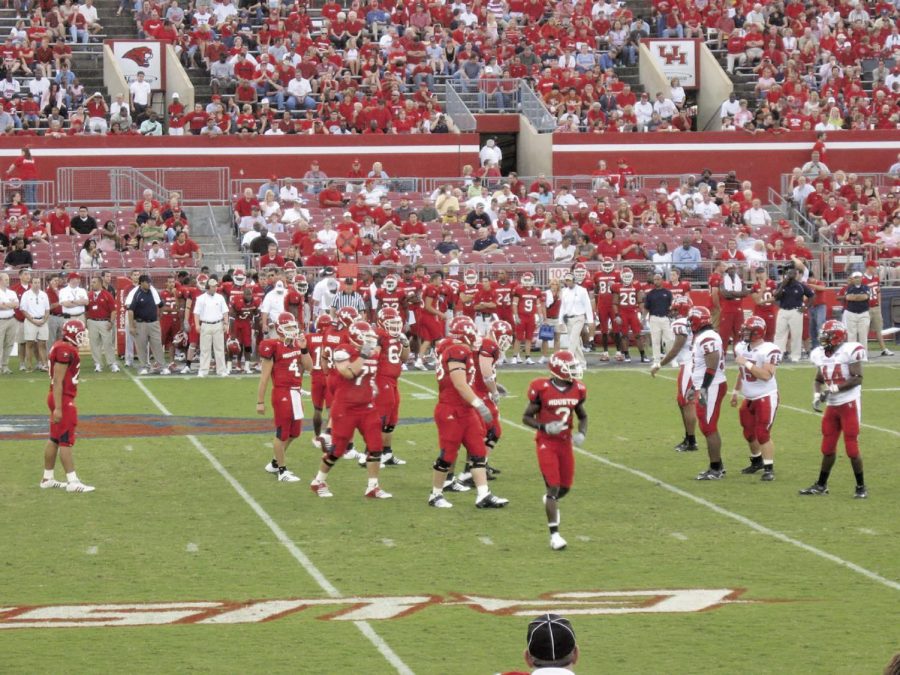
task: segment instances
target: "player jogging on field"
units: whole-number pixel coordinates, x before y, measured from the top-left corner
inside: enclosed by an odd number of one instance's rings
[[[726,474],[721,457],[721,439],[717,426],[721,406],[727,387],[722,339],[712,326],[711,314],[708,308],[696,305],[689,312],[687,317],[693,334],[691,376],[691,385],[687,393],[686,400],[690,402],[695,401],[698,422],[701,432],[706,439],[709,458],[709,468],[697,475],[697,480],[721,480]]]
[[[574,462],[573,445],[579,446],[584,443],[588,420],[584,405],[586,398],[586,388],[580,380],[583,370],[571,351],[561,350],[552,355],[549,362],[551,377],[537,379],[531,382],[528,390],[529,404],[523,415],[523,424],[538,430],[535,437],[538,462],[546,487],[546,492],[543,497],[550,535],[550,545],[553,550],[563,550],[568,544],[559,533],[560,517],[558,502],[571,490],[574,474]],[[578,429],[573,434],[573,413],[578,419]]]
[[[731,397],[731,407],[737,407],[739,393],[744,397],[739,413],[743,434],[750,447],[750,465],[742,470],[741,474],[752,474],[763,470],[762,481],[774,481],[774,445],[771,439],[771,429],[774,422],[779,402],[779,397],[776,379],[776,369],[781,360],[781,351],[773,342],[766,341],[767,325],[765,319],[759,316],[750,316],[744,323],[741,329],[742,342],[735,344],[736,363],[739,368],[739,375]]]
[[[440,508],[449,508],[453,506],[444,496],[442,490],[448,472],[457,458],[459,447],[464,445],[471,467],[472,477],[476,487],[476,508],[503,508],[509,501],[495,496],[488,490],[486,473],[487,451],[484,441],[484,424],[491,423],[493,418],[489,408],[473,389],[476,368],[474,349],[479,337],[475,324],[469,317],[457,316],[451,322],[449,328],[449,338],[439,343],[437,351],[436,375],[439,387],[439,395],[434,414],[435,422],[438,430],[439,454],[433,465],[432,491],[428,501],[429,506]]]
[[[304,416],[302,407],[301,392],[303,373],[311,371],[313,364],[310,357],[305,336],[301,334],[296,318],[288,312],[283,312],[277,317],[275,330],[279,337],[275,339],[266,339],[260,345],[261,372],[259,381],[256,410],[259,415],[265,414],[265,395],[270,379],[273,385],[271,400],[275,425],[275,438],[273,442],[274,459],[265,467],[267,472],[276,474],[279,482],[296,482],[301,480],[285,467],[285,454],[291,443],[300,435]]]
[[[819,335],[820,346],[813,350],[809,357],[817,369],[814,387],[813,408],[820,412],[822,405],[826,405],[821,425],[822,433],[821,451],[823,455],[819,478],[812,486],[800,491],[801,495],[828,495],[827,481],[836,459],[838,437],[843,433],[846,453],[850,460],[856,481],[854,498],[865,499],[869,495],[864,481],[863,464],[858,444],[861,416],[861,387],[863,376],[863,362],[867,361],[866,347],[858,342],[847,342],[847,330],[840,321],[830,320],[824,323]]]
[[[77,422],[77,409],[75,403],[80,372],[80,360],[79,349],[88,337],[85,326],[80,320],[72,319],[63,324],[59,340],[53,344],[48,357],[49,363],[50,387],[47,399],[50,416],[49,436],[44,453],[44,474],[39,486],[43,489],[62,488],[71,493],[93,492],[96,488],[82,483],[76,474],[72,451],[75,441]],[[53,473],[58,455],[66,474],[66,481],[57,481]]]
[[[676,363],[679,367],[677,379],[676,399],[680,412],[685,431],[684,439],[673,449],[679,452],[689,452],[698,450],[695,433],[697,420],[695,404],[686,397],[691,386],[692,362],[692,348],[693,336],[687,316],[693,305],[688,295],[674,297],[670,311],[670,316],[674,317],[671,328],[674,338],[672,346],[662,360],[651,367],[650,374],[654,377],[659,370],[670,363]]]

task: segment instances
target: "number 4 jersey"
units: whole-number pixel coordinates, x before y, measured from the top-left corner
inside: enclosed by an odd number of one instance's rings
[[[850,376],[850,366],[854,363],[867,362],[867,353],[865,348],[862,344],[855,342],[845,342],[831,356],[827,355],[822,347],[818,347],[811,352],[810,357],[811,362],[817,367],[827,385],[842,385]],[[850,389],[830,394],[827,400],[828,405],[840,405],[860,400],[861,392],[861,386],[857,386]]]
[[[586,387],[581,381],[574,381],[568,384],[565,388],[561,389],[549,378],[541,378],[533,380],[528,389],[529,402],[538,404],[537,421],[543,425],[554,421],[563,421],[566,425],[565,431],[561,434],[553,436],[539,430],[536,437],[539,442],[544,441],[563,440],[570,443],[575,408],[586,400]]]

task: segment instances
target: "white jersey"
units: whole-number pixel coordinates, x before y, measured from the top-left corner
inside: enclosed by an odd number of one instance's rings
[[[725,370],[724,351],[721,338],[717,332],[710,328],[694,335],[692,347],[693,362],[691,375],[693,386],[697,389],[701,388],[707,367],[705,355],[715,352],[719,353],[719,363],[711,384],[718,384],[726,382]]]
[[[737,356],[744,356],[751,364],[761,368],[766,364],[771,364],[777,366],[782,360],[782,351],[773,342],[764,342],[752,349],[747,343],[740,341],[735,346],[735,352]],[[777,384],[775,376],[768,380],[761,380],[750,374],[749,369],[742,366],[738,369],[741,383],[741,392],[745,398],[752,400],[763,398],[771,394],[777,393]]]
[[[673,321],[671,325],[672,333],[677,336],[685,336],[685,341],[681,349],[675,358],[675,362],[680,365],[689,364],[691,361],[693,335],[688,321],[686,317],[679,317]]]
[[[818,347],[811,352],[810,359],[824,379],[826,385],[842,385],[850,376],[850,364],[868,361],[866,348],[862,344],[855,342],[845,342],[830,356],[826,355],[823,347]],[[840,405],[861,400],[861,385],[853,388],[828,395],[827,405]]]

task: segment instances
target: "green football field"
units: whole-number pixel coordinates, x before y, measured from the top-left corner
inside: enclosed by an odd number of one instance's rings
[[[862,447],[870,499],[853,500],[853,477],[842,448],[825,498],[796,495],[819,475],[819,419],[810,407],[812,367],[787,365],[778,372],[783,402],[775,426],[776,482],[740,475],[747,454],[734,409],[723,409],[721,424],[728,477],[720,482],[698,483],[693,477],[706,466],[705,452],[678,454],[671,448],[681,437],[671,370],[652,380],[643,369],[592,369],[587,373],[589,433],[577,460],[575,488],[561,503],[564,552],[549,549],[532,434],[520,425],[527,384],[539,371],[499,373],[511,395],[503,401],[504,435],[492,461],[503,473],[491,488],[511,501],[506,510],[476,511],[473,494],[450,495],[453,510],[426,507],[435,444],[433,373],[408,373],[401,382],[403,423],[395,435],[394,450],[408,465],[384,469],[381,483],[394,500],[364,500],[365,475],[354,463],[338,463],[329,482],[335,498],[319,499],[306,488],[319,460],[306,432],[290,451],[288,464],[304,482],[282,485],[262,470],[272,453],[268,418],[254,416],[256,378],[146,378],[94,373],[86,358],[79,390],[78,474],[98,490],[85,496],[38,489],[46,424],[46,380],[30,374],[4,378],[0,422],[0,542],[0,672],[242,672],[486,674],[521,668],[527,617],[553,609],[571,618],[581,647],[580,673],[879,673],[900,645],[900,366],[877,359],[865,368]]]

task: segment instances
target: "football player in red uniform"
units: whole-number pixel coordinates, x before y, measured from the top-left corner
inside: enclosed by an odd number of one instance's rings
[[[381,286],[375,293],[375,297],[379,309],[390,308],[397,311],[402,321],[406,295],[404,291],[398,288],[399,280],[395,274],[388,274],[384,279]]]
[[[693,335],[687,316],[693,306],[689,294],[674,297],[670,311],[672,320],[673,343],[664,357],[659,363],[652,366],[650,372],[654,377],[661,368],[672,362],[680,368],[677,380],[676,398],[685,431],[684,439],[674,448],[679,452],[697,451],[698,447],[695,434],[697,421],[695,403],[686,399],[691,386],[692,358],[692,345]]]
[[[478,279],[478,273],[474,270],[467,270],[464,275],[463,280],[464,284],[459,290],[458,298],[459,302],[457,306],[459,313],[474,320],[476,315],[475,304],[475,298],[479,290]]]
[[[337,461],[347,453],[355,431],[360,430],[366,445],[366,462],[368,481],[365,497],[375,499],[386,499],[393,496],[380,488],[378,480],[380,471],[382,451],[381,422],[377,414],[375,399],[377,390],[375,378],[379,356],[378,337],[371,325],[365,321],[356,321],[347,330],[347,341],[339,345],[333,353],[333,374],[336,379],[330,419],[339,422],[332,426],[332,443],[325,448],[319,471],[310,485],[311,490],[320,497],[332,497],[326,481],[328,474]]]
[[[296,482],[301,480],[285,467],[285,454],[289,446],[301,433],[303,418],[301,394],[303,372],[311,372],[313,363],[308,350],[305,336],[301,333],[295,317],[288,312],[281,312],[276,320],[276,329],[279,339],[267,339],[260,343],[259,351],[262,367],[258,388],[256,411],[261,415],[265,413],[265,395],[270,379],[273,385],[271,400],[275,425],[275,438],[273,442],[274,458],[265,468],[270,473],[276,474],[279,482]]]
[[[71,319],[63,325],[59,339],[53,345],[48,356],[49,364],[50,386],[47,401],[50,414],[49,436],[44,453],[44,474],[39,486],[43,489],[62,488],[72,493],[92,492],[96,488],[82,483],[76,474],[72,451],[76,439],[77,411],[75,403],[80,372],[80,360],[79,349],[88,337],[85,326],[79,319]],[[53,473],[58,455],[66,474],[66,482],[56,480]]]
[[[480,330],[481,333],[486,333],[490,326],[497,316],[497,295],[489,278],[484,277],[478,289],[475,293],[473,300],[476,327]]]
[[[181,321],[179,321],[178,294],[175,277],[171,276],[166,279],[166,287],[159,294],[163,304],[159,309],[160,340],[166,351],[169,368],[174,367],[175,335],[181,330]]]
[[[752,298],[755,304],[753,314],[763,319],[766,325],[765,340],[770,342],[774,340],[777,309],[774,298],[774,292],[777,287],[776,282],[768,277],[767,270],[763,265],[755,269],[755,281],[751,288]]]
[[[484,441],[484,424],[492,423],[493,417],[489,408],[473,389],[476,369],[473,351],[480,338],[474,323],[469,317],[459,316],[451,320],[448,338],[439,344],[436,372],[439,388],[438,402],[433,416],[437,426],[440,452],[433,466],[432,492],[427,503],[436,508],[449,508],[453,505],[443,496],[443,486],[448,473],[456,459],[461,444],[466,448],[468,459],[472,466],[471,473],[477,490],[476,508],[503,508],[509,501],[495,496],[488,490],[486,473],[487,451]]]
[[[821,452],[823,456],[818,480],[810,487],[800,491],[800,495],[821,495],[828,494],[827,482],[836,459],[838,440],[843,432],[846,455],[849,457],[856,481],[854,498],[865,499],[869,495],[864,481],[863,464],[858,441],[861,418],[861,386],[863,378],[863,363],[868,360],[866,346],[857,342],[848,342],[846,326],[838,320],[828,320],[823,325],[819,335],[820,346],[811,352],[810,359],[817,369],[814,386],[813,408],[820,412],[823,404],[827,406],[821,424],[822,439]]]
[[[544,291],[535,288],[535,279],[533,273],[527,272],[522,275],[520,285],[514,290],[512,303],[515,322],[515,339],[513,343],[513,354],[510,363],[515,364],[520,361],[530,365],[534,363],[530,355],[533,340],[538,322],[543,323],[544,319]]]
[[[497,279],[492,285],[496,295],[496,300],[497,306],[495,311],[497,316],[500,320],[506,321],[512,325],[514,322],[512,303],[513,294],[516,289],[517,285],[514,281],[510,280],[506,270],[500,270],[497,275]]]
[[[181,299],[183,303],[183,322],[182,327],[188,337],[188,346],[185,352],[185,364],[180,374],[191,374],[191,364],[198,351],[199,339],[199,333],[196,329],[195,322],[188,319],[193,316],[193,306],[197,298],[204,292],[203,290],[209,278],[207,274],[201,274],[192,279],[188,278],[181,289]]]
[[[253,347],[253,329],[259,318],[260,299],[254,296],[252,290],[249,286],[243,286],[239,296],[232,295],[230,308],[233,320],[231,334],[233,339],[237,342],[239,349],[232,365],[235,369],[239,368],[239,362],[243,360],[244,373],[252,373],[250,361]]]
[[[676,268],[669,269],[669,280],[665,282],[663,286],[672,292],[673,298],[689,295],[691,291],[691,285],[690,281],[680,279],[680,271]]]
[[[326,337],[333,324],[332,318],[327,314],[320,314],[315,321],[315,332],[307,333],[306,339],[312,360],[311,381],[311,396],[314,409],[313,417],[314,445],[320,447],[316,440],[320,437],[322,430],[322,416],[323,410],[331,407],[331,396],[327,383],[328,364],[330,360],[331,349],[326,342]]]
[[[629,332],[635,337],[642,364],[651,362],[645,355],[644,342],[639,310],[643,303],[643,292],[635,282],[633,272],[627,267],[622,269],[621,276],[621,282],[612,284],[613,300],[613,324],[617,329],[619,340],[619,350],[616,356],[617,360],[631,361],[629,349]]]
[[[383,465],[402,465],[407,463],[393,454],[392,447],[392,434],[399,420],[400,393],[398,383],[402,368],[409,354],[409,341],[403,333],[403,321],[401,315],[395,308],[386,306],[381,309],[378,316],[378,326],[376,330],[379,348],[377,372],[375,378],[378,392],[376,398],[382,433],[382,454],[381,461]],[[360,456],[359,461],[363,465],[366,460],[365,456]]]
[[[584,405],[586,398],[586,387],[579,380],[582,375],[582,368],[572,353],[564,349],[552,355],[549,362],[551,377],[537,379],[531,382],[528,391],[529,403],[523,415],[523,423],[536,430],[536,450],[538,462],[546,487],[543,499],[550,533],[550,547],[555,550],[565,549],[567,543],[559,533],[560,521],[558,503],[572,488],[574,473],[574,461],[573,446],[583,446],[587,430],[588,418]],[[578,430],[573,433],[573,413],[578,419]]]
[[[424,287],[422,293],[423,303],[417,317],[418,335],[420,341],[418,354],[414,367],[419,370],[427,370],[423,359],[433,344],[444,337],[445,327],[444,314],[446,308],[443,285],[443,273],[436,272],[431,275],[428,285]]]
[[[612,325],[614,297],[612,290],[613,285],[621,282],[620,274],[615,269],[615,263],[612,258],[606,257],[600,264],[600,271],[594,274],[593,285],[596,290],[597,326],[596,331],[600,332],[602,351],[600,355],[600,361],[609,361],[608,349],[610,333],[613,333],[613,341],[618,350],[619,339],[617,326]]]

